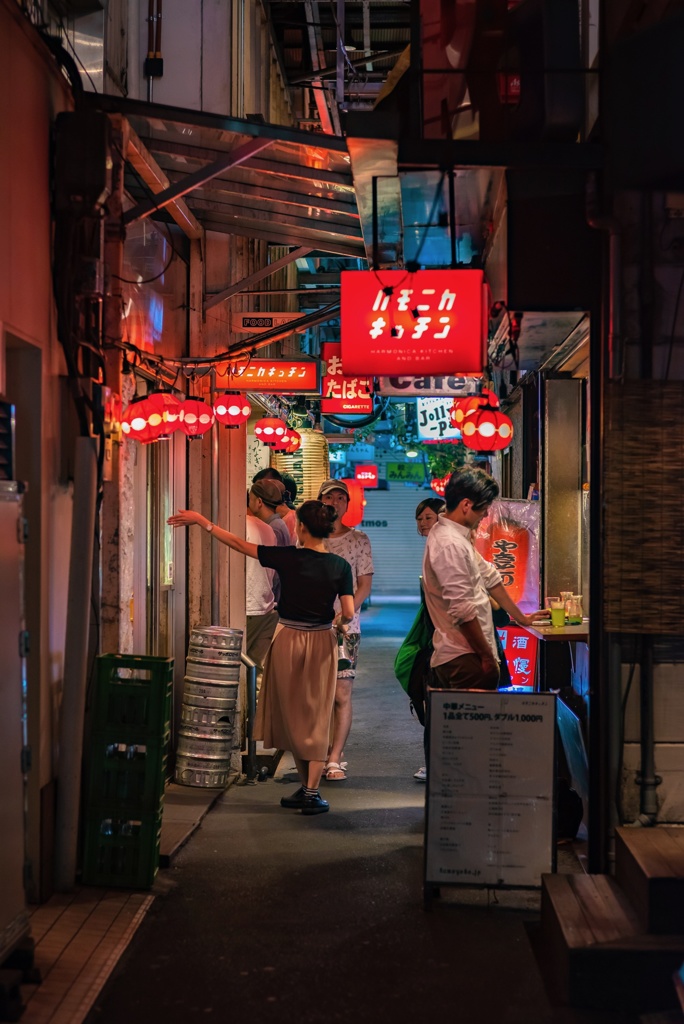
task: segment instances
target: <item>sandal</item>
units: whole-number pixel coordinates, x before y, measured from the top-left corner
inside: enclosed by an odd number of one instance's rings
[[[335,762],[328,762],[323,773],[327,781],[343,781],[347,778],[346,774],[347,762],[343,762],[339,763]]]

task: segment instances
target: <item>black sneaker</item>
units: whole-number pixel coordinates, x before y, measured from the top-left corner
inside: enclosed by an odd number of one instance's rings
[[[301,809],[304,804],[305,795],[302,786],[290,796],[281,798],[280,805],[285,808],[290,808]]]
[[[329,803],[320,796],[317,792],[314,796],[305,796],[302,801],[301,812],[304,815],[314,815],[324,813],[329,811]]]

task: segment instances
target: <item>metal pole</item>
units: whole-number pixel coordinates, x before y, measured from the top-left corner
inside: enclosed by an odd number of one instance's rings
[[[652,637],[645,634],[642,638],[642,651],[640,665],[640,721],[641,767],[639,780],[640,790],[640,812],[638,823],[644,826],[652,826],[656,823],[658,811],[656,789],[662,780],[655,773],[655,751],[653,676],[653,654]]]
[[[219,510],[219,428],[216,424],[211,435],[211,522],[216,523],[218,518]],[[216,625],[220,624],[219,618],[220,614],[219,558],[218,544],[211,539],[211,623]],[[215,390],[215,371],[211,370],[212,401]]]
[[[258,772],[256,761],[256,742],[253,737],[257,697],[256,690],[257,666],[249,657],[241,652],[241,661],[247,670],[247,707],[246,726],[247,748],[247,767],[246,776],[250,781],[257,777]]]
[[[55,889],[61,892],[70,892],[75,884],[77,858],[84,722],[87,682],[87,660],[97,487],[97,455],[95,439],[80,436],[76,441],[76,451],[65,648],[63,697],[61,707],[55,863]]]

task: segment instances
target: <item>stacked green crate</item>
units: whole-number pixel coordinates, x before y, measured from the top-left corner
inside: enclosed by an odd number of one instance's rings
[[[153,883],[158,867],[160,834],[170,728],[173,659],[148,656],[103,655],[98,657],[96,686],[92,714],[92,728],[85,783],[84,846],[82,881],[86,884],[145,889]]]

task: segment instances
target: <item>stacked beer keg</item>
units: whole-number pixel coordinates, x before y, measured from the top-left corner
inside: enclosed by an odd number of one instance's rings
[[[197,627],[191,631],[186,667],[175,773],[176,782],[184,785],[208,788],[222,788],[227,785],[231,763],[231,753],[240,743],[239,714],[239,678],[243,631],[215,626]]]

